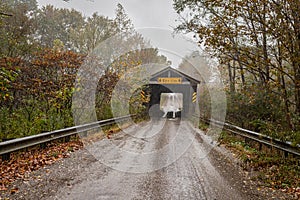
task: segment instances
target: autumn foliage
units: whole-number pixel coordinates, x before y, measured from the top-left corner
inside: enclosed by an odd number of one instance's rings
[[[15,153],[10,161],[2,161],[0,157],[0,172],[1,170],[0,177],[1,177],[0,182],[0,191],[4,191],[8,190],[9,185],[16,180],[26,180],[28,177],[30,172],[37,170],[48,165],[52,164],[60,159],[70,157],[71,152],[78,150],[82,148],[82,143],[78,141],[73,141],[66,143],[54,143],[48,144],[46,148],[41,150],[36,148],[28,151],[23,152]],[[11,193],[17,192],[19,188],[12,188],[10,192]]]
[[[15,75],[1,92],[3,97],[0,102],[1,104],[1,138],[12,138],[35,134],[41,132],[49,131],[73,125],[71,117],[71,100],[72,90],[77,70],[80,66],[85,56],[69,51],[62,52],[49,49],[45,49],[34,54],[28,59],[4,57],[0,60],[1,68],[10,73]]]
[[[166,63],[166,57],[159,55],[157,49],[152,48],[123,53],[118,57],[114,57],[111,52],[121,52],[135,46],[144,47],[147,43],[142,36],[135,31],[132,23],[121,4],[117,5],[115,18],[113,19],[95,13],[91,16],[85,16],[81,13],[73,9],[56,8],[50,5],[39,8],[35,0],[21,1],[3,0],[0,4],[0,10],[12,15],[0,15],[0,36],[5,39],[0,41],[1,46],[0,53],[0,140],[12,139],[73,126],[74,122],[72,114],[72,97],[75,91],[76,76],[79,68],[88,61],[97,62],[97,66],[90,66],[91,71],[102,69],[96,90],[95,101],[98,120],[105,119],[112,117],[110,105],[112,91],[122,75],[128,70],[144,63],[155,62]],[[127,36],[114,40],[104,56],[94,56],[91,52],[105,40],[120,33]],[[110,63],[104,64],[108,59]],[[93,76],[93,72],[88,75]],[[89,79],[94,77],[86,77]]]
[[[193,33],[200,45],[205,47],[206,53],[219,61],[218,69],[222,74],[223,80],[227,87],[228,100],[228,120],[240,126],[267,134],[283,140],[290,140],[296,143],[300,143],[299,121],[300,117],[300,53],[300,4],[298,0],[268,0],[254,1],[250,0],[236,1],[227,1],[201,0],[197,1],[189,0],[174,0],[174,7],[179,15],[186,12],[190,13],[181,19],[181,23],[177,26],[176,31],[187,33]]]

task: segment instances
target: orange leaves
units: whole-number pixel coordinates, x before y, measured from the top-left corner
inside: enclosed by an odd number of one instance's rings
[[[10,161],[1,161],[0,168],[0,191],[7,191],[10,184],[14,181],[18,179],[23,179],[27,177],[29,173],[47,165],[50,165],[59,160],[66,157],[70,157],[70,151],[74,151],[82,148],[82,143],[79,141],[72,141],[70,142],[61,144],[59,143],[53,143],[49,144],[47,148],[42,150],[40,149],[36,149],[29,151],[25,152],[15,153]],[[12,188],[10,191],[11,194],[18,192],[18,188]]]
[[[11,195],[12,194],[16,194],[14,193],[18,192],[18,188],[14,188],[10,190]]]
[[[19,58],[6,58],[0,59],[0,73],[2,68],[8,71],[16,71],[18,75],[16,78],[12,78],[10,82],[2,86],[0,80],[0,89],[5,91],[2,96],[6,98],[2,99],[12,99],[11,105],[23,106],[27,98],[33,98],[40,101],[56,101],[61,107],[65,107],[65,100],[69,100],[70,96],[69,94],[64,98],[56,97],[58,93],[65,88],[71,90],[74,84],[77,71],[85,59],[85,55],[84,55],[69,51],[56,51],[52,49],[43,49],[34,53],[33,53],[30,59],[26,60]],[[5,96],[6,94],[10,95],[9,97]]]

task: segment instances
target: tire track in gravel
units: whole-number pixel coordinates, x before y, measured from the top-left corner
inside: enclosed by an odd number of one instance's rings
[[[210,142],[204,134],[192,128],[187,121],[180,120],[170,121],[169,120],[162,122],[146,122],[142,126],[130,127],[125,132],[114,135],[108,140],[96,142],[94,148],[99,148],[99,152],[104,154],[117,166],[122,166],[125,171],[119,171],[108,166],[98,161],[86,150],[81,150],[75,153],[69,158],[63,160],[51,166],[47,169],[40,170],[34,174],[40,177],[40,181],[32,180],[27,183],[21,183],[18,185],[20,192],[10,196],[11,199],[28,199],[32,200],[39,199],[49,200],[86,199],[133,199],[137,200],[154,199],[205,199],[212,200],[216,199],[220,200],[235,199],[251,200],[266,199],[263,195],[243,183],[243,176],[229,157],[226,157],[222,149],[216,146],[212,148]],[[112,150],[117,147],[139,152],[130,156],[123,154],[121,155]],[[151,153],[151,152],[164,149],[163,153],[151,156],[146,160],[141,159],[139,153]],[[128,173],[135,167],[139,167],[147,169],[156,169],[156,170],[143,173]],[[181,142],[185,142],[192,141],[192,144],[188,147],[182,155],[181,151],[184,146]],[[178,158],[172,163],[168,163],[167,159]],[[175,144],[171,142],[175,140]]]
[[[146,178],[144,185],[140,186],[141,191],[143,191],[143,199],[247,199],[243,197],[236,191],[227,184],[216,170],[206,158],[200,158],[207,154],[205,146],[202,146],[203,140],[200,135],[190,129],[185,133],[186,137],[190,137],[194,139],[192,146],[175,162],[168,166],[149,174]],[[166,127],[162,131],[161,136],[157,142],[156,148],[162,148],[163,146],[168,144],[172,133],[174,134],[178,128],[178,123],[175,121],[169,121]],[[168,159],[166,158],[158,158],[153,162],[158,162],[162,159]],[[183,122],[182,126],[188,127],[187,123]],[[178,153],[175,149],[172,153]]]

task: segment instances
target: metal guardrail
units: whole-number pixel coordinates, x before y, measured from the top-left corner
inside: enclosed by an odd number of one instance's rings
[[[76,126],[54,131],[48,132],[26,137],[11,140],[0,143],[0,154],[2,158],[9,159],[10,153],[30,147],[43,144],[55,140],[86,132],[93,129],[100,127],[109,125],[117,122],[124,121],[134,116],[133,114],[125,116],[104,120],[82,125]],[[255,141],[265,145],[273,147],[283,151],[300,157],[300,145],[295,146],[295,147],[291,145],[291,142],[286,142],[271,138],[271,137],[252,131],[227,123],[222,122],[212,119],[208,120],[200,117],[200,121],[201,120],[206,123],[212,123],[218,126],[223,128],[227,131]]]
[[[116,123],[117,122],[124,121],[136,115],[128,115],[126,116],[118,117],[86,124],[53,131],[39,134],[21,138],[19,138],[3,142],[0,143],[0,154],[4,160],[8,160],[10,156],[10,153],[30,147],[37,145],[45,144],[46,143],[55,140],[68,137],[74,135],[87,132],[87,131],[100,127],[105,126]]]
[[[212,119],[208,120],[201,117],[200,116],[200,120],[206,123],[212,123],[224,129],[225,130],[248,139],[252,140],[264,145],[276,148],[286,153],[292,154],[300,157],[300,145],[293,146],[291,142],[287,142],[272,138],[266,135],[265,135],[252,131],[233,125],[229,123],[217,121]]]

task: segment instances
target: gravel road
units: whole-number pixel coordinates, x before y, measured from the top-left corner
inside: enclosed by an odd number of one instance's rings
[[[16,182],[19,192],[9,197],[13,199],[79,199],[159,199],[195,199],[224,200],[271,199],[270,195],[257,191],[255,185],[246,179],[234,160],[225,150],[220,147],[212,145],[208,137],[198,130],[193,128],[189,122],[181,120],[162,120],[148,122],[138,126],[132,126],[115,135],[110,139],[104,139],[89,145],[83,150],[73,153],[71,157],[54,164],[31,174],[29,180]]]

